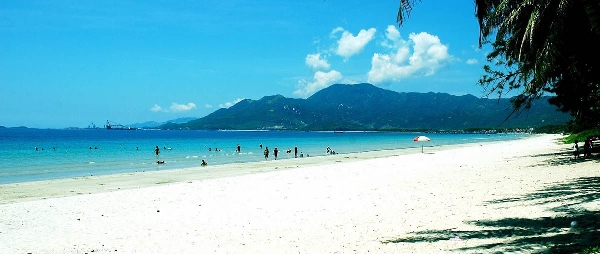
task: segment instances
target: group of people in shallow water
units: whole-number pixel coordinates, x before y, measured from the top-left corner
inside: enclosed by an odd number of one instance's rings
[[[270,152],[268,147],[265,147],[265,149],[263,153],[266,161],[267,160],[268,160]],[[276,146],[273,151],[274,159],[277,160],[279,152],[278,148]],[[298,156],[298,146],[294,147],[294,157],[297,158]],[[289,154],[293,153],[292,152],[292,149],[289,149],[285,152]],[[301,151],[299,157],[304,157],[304,155]],[[262,150],[263,145],[261,144],[259,146]]]
[[[298,154],[298,148],[296,145],[293,150],[291,149],[286,150],[286,153],[289,154],[294,153],[294,158],[300,157],[304,157],[303,151]],[[270,152],[269,148],[265,146],[264,152],[263,152],[265,160],[269,159]],[[279,153],[279,151],[277,147],[275,147],[272,152],[273,152],[274,159],[277,160]],[[158,158],[161,152],[159,146],[156,146],[154,150],[156,157]],[[326,149],[326,153],[329,154],[336,154],[335,150],[334,152],[329,146]],[[241,146],[238,144],[236,148],[236,153],[241,153]],[[207,162],[203,159],[201,163],[201,166],[207,166]],[[156,163],[159,164],[163,164],[166,162],[164,161],[157,160]],[[259,146],[262,150],[263,147],[262,142]],[[215,147],[214,151],[220,151],[220,149],[216,148]],[[209,151],[212,151],[212,148],[209,148]],[[170,150],[172,149],[167,149]]]
[[[39,151],[40,149],[41,148],[35,147],[34,146],[35,151]],[[54,150],[52,151],[56,151],[56,148],[55,147],[51,148]],[[44,151],[44,149],[42,146],[41,151]],[[91,146],[90,149],[92,149]]]
[[[270,152],[268,147],[265,147],[264,154],[265,160],[268,160],[269,156],[269,154]],[[277,149],[279,148],[274,148],[273,153],[275,161],[276,160],[277,160],[279,150]],[[262,144],[261,145],[262,147]]]
[[[159,156],[161,151],[160,150],[159,146],[156,146],[154,150],[155,154],[158,159]],[[201,166],[207,166],[207,162],[203,159],[202,158]],[[159,164],[163,164],[165,163],[164,159],[163,161],[157,160],[156,163]],[[164,147],[165,149],[170,150],[172,149],[170,148],[168,148]]]
[[[294,156],[295,158],[300,157],[304,157],[304,156],[303,152],[300,152],[299,156],[298,153],[298,147],[296,146],[293,151],[294,152]],[[328,154],[333,155],[338,154],[328,146],[327,145],[326,152]],[[265,160],[268,160],[270,151],[269,150],[266,146],[264,152]],[[274,148],[273,153],[275,161],[277,159],[279,151],[278,148]],[[292,149],[289,149],[285,152],[289,154],[293,153],[292,152]],[[260,145],[261,150],[263,146],[262,144],[261,144]],[[308,153],[307,156],[308,157],[309,157]]]
[[[329,154],[333,155],[338,154],[328,146],[327,145],[326,152],[328,154]]]
[[[293,150],[294,156],[295,158],[300,157],[304,157],[304,155],[301,151],[298,155],[298,148],[296,145]],[[265,160],[268,160],[270,153],[269,148],[265,146],[264,153]],[[159,146],[155,146],[154,152],[158,160],[161,151]],[[277,146],[273,151],[273,155],[275,160],[277,160],[279,153]],[[329,146],[326,149],[327,154],[336,154],[335,150],[334,152]],[[236,153],[241,153],[241,146],[238,144],[236,148]],[[202,158],[201,166],[207,166],[207,162]],[[164,164],[166,161],[157,160],[156,163],[159,164]],[[288,155],[292,153],[292,148],[285,151]],[[163,147],[163,149],[168,150],[172,150],[171,148]],[[92,148],[90,145],[89,149],[95,149],[93,150],[99,149],[96,147]],[[259,146],[262,150],[263,147],[262,142]],[[39,151],[39,147],[35,147],[35,151]],[[222,151],[215,147],[214,151]],[[208,148],[209,151],[212,151],[212,148]],[[136,147],[136,150],[139,150],[139,147]],[[42,147],[41,150],[45,150]],[[57,148],[52,148],[55,150]]]

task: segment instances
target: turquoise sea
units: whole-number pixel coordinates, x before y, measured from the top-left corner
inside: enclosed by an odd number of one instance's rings
[[[423,144],[427,147],[482,142],[488,142],[518,139],[527,136],[522,134],[449,134],[427,133],[371,132],[307,132],[285,131],[190,131],[80,129],[76,130],[7,128],[0,130],[0,184],[23,182],[83,176],[195,167],[200,166],[202,160],[206,160],[209,165],[250,162],[264,160],[263,149],[268,146],[271,152],[270,159],[273,160],[273,150],[276,146],[279,151],[278,160],[294,158],[294,147],[298,147],[298,155],[309,156],[327,156],[326,149],[328,146],[338,154],[395,149],[407,149],[406,152],[421,153],[421,143],[413,143],[413,138],[420,135],[427,135],[432,141]],[[157,145],[161,151],[158,157],[153,152]],[[165,161],[165,164],[157,164],[156,160]],[[239,145],[241,149],[239,153],[235,151]],[[289,148],[292,152],[286,153]]]

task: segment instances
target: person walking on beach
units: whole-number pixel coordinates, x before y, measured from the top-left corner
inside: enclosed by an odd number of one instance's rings
[[[296,145],[294,149],[294,155],[296,159],[298,154],[298,149]]]
[[[589,138],[587,138],[584,142],[584,157],[587,158],[591,157],[592,144],[592,140]]]
[[[274,159],[277,160],[278,152],[278,148],[276,148],[278,147],[274,148],[273,152],[274,154]]]
[[[579,151],[578,140],[575,140],[574,143],[573,147],[573,151],[574,159],[577,159],[579,156]]]
[[[160,153],[160,150],[158,146],[156,146],[154,151],[155,151],[156,156],[158,157]]]
[[[267,146],[264,151],[265,160],[268,160],[269,152],[269,150]]]

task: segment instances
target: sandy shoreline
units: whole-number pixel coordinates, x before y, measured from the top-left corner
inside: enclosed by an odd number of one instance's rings
[[[67,196],[98,193],[137,188],[141,188],[179,182],[197,181],[238,176],[252,174],[284,170],[302,167],[315,166],[397,156],[410,154],[421,153],[421,146],[403,149],[385,150],[327,156],[317,156],[275,160],[254,162],[236,163],[203,167],[197,167],[116,174],[98,175],[17,183],[0,184],[0,204]],[[465,144],[438,146],[431,146],[425,145],[425,153],[433,153],[446,150],[476,145],[470,143]]]
[[[114,176],[92,177],[88,180],[72,179],[0,186],[0,249],[0,253],[290,253],[433,253],[456,251],[478,253],[520,251],[528,253],[553,249],[552,243],[578,243],[584,245],[592,239],[598,239],[600,172],[597,159],[572,161],[567,145],[557,143],[555,135],[542,135],[522,140],[479,144],[453,149],[402,155],[386,154],[317,158],[313,161],[303,160],[300,166],[296,160],[233,165],[227,167],[250,167],[253,174],[240,175],[233,168],[230,175],[211,175],[210,167],[176,172],[160,172]],[[578,221],[578,227],[568,229],[572,220]]]

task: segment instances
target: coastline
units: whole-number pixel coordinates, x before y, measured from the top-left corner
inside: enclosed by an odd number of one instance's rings
[[[414,135],[422,135],[415,133],[381,132],[349,132],[342,135],[328,132],[266,131],[257,132],[239,131],[152,131],[130,132],[61,130],[17,130],[0,134],[7,136],[6,142],[0,149],[0,159],[4,163],[0,171],[0,185],[5,184],[102,175],[180,169],[201,166],[201,160],[206,160],[210,166],[249,162],[259,162],[264,160],[262,144],[271,148],[278,147],[281,151],[279,159],[294,158],[293,153],[284,152],[299,147],[299,153],[321,156],[326,155],[326,147],[330,146],[337,152],[344,154],[381,150],[406,149],[422,145],[413,141]],[[454,134],[428,133],[431,140],[426,146],[439,146],[476,142],[492,142],[523,138],[529,134]],[[160,157],[156,158],[154,148],[158,145],[161,149]],[[165,164],[157,165],[156,160],[165,161]],[[239,145],[242,151],[236,150]]]
[[[536,135],[526,139],[489,143],[467,144],[456,147],[432,148],[420,153],[400,154],[396,150],[292,159],[165,171],[90,177],[4,185],[0,186],[1,211],[0,252],[33,253],[133,253],[179,253],[183,252],[254,253],[276,252],[281,253],[438,253],[458,251],[469,253],[518,251],[545,252],[555,244],[581,244],[597,240],[600,203],[598,196],[600,173],[596,159],[573,161],[568,145],[557,143],[558,135]],[[595,227],[592,234],[569,226],[572,221],[578,221],[582,228]],[[217,167],[231,167],[230,171],[213,169]]]
[[[321,166],[332,164],[375,159],[421,153],[421,147],[409,147],[411,148],[381,150],[333,155],[326,155],[292,158],[287,158],[279,160],[274,160],[253,162],[233,163],[217,165],[199,166],[186,168],[145,171],[126,173],[95,175],[25,182],[0,184],[0,205],[3,204],[35,200],[106,192],[155,186],[181,182],[198,181],[239,176],[313,166]],[[506,141],[494,141],[490,142],[456,144],[450,145],[425,146],[423,153],[430,154],[441,151],[480,145],[497,143]],[[523,139],[531,138],[539,135],[532,135]]]

